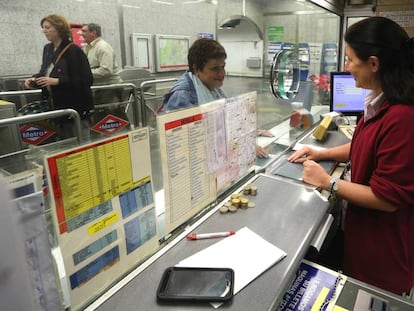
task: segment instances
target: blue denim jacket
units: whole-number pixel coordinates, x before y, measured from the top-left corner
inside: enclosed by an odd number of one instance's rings
[[[166,112],[182,108],[187,108],[198,105],[198,100],[196,91],[193,83],[189,75],[189,72],[187,71],[180,77],[176,83],[163,98],[163,104],[162,109],[159,110],[162,112]]]

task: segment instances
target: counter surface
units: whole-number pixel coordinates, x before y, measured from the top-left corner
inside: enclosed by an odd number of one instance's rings
[[[328,211],[328,202],[313,188],[276,177],[264,175],[259,175],[252,181],[258,188],[257,196],[248,196],[255,203],[256,207],[244,210],[240,209],[234,214],[222,215],[217,211],[204,221],[195,231],[202,232],[216,232],[234,230],[238,230],[246,226],[265,239],[285,251],[287,255],[283,260],[270,268],[239,292],[234,298],[231,304],[222,305],[219,309],[234,310],[272,310],[276,308],[293,279],[300,262],[304,257],[316,232]],[[210,304],[166,305],[157,304],[156,293],[159,281],[165,268],[171,266],[218,241],[217,239],[211,239],[192,241],[182,239],[173,247],[98,307],[95,310],[109,310],[187,310],[214,309]]]

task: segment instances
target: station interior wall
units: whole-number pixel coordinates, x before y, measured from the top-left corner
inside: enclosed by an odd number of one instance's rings
[[[115,50],[119,69],[132,64],[130,37],[132,33],[151,34],[184,35],[190,37],[190,43],[196,39],[199,33],[213,34],[229,51],[228,71],[236,75],[261,76],[263,69],[250,69],[245,66],[247,57],[265,57],[267,45],[267,27],[272,26],[283,26],[285,30],[285,40],[298,41],[320,40],[320,42],[337,41],[339,36],[339,19],[337,15],[331,14],[311,3],[287,0],[264,1],[260,0],[225,0],[198,2],[175,0],[168,1],[172,5],[166,5],[167,1],[129,0],[82,1],[78,0],[40,1],[33,5],[28,6],[26,0],[4,0],[0,9],[1,19],[0,24],[3,34],[0,39],[1,44],[0,57],[2,63],[1,76],[10,75],[24,75],[36,73],[40,67],[43,47],[47,42],[39,24],[43,17],[50,14],[60,14],[66,17],[69,23],[80,24],[94,22],[102,26],[102,36]],[[244,16],[257,27],[251,27],[247,24],[230,30],[219,29],[220,23],[234,16]],[[289,14],[298,14],[296,18],[289,18]]]

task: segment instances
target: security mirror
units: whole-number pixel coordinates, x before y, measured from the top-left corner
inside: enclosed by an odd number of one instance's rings
[[[282,50],[274,55],[270,70],[270,86],[272,93],[276,98],[281,99],[293,99],[298,92],[300,83],[300,63],[297,54],[294,50]]]

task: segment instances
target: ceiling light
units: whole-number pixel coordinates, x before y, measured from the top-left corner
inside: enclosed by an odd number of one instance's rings
[[[152,0],[153,3],[163,4],[168,5],[173,5],[173,3],[165,1],[157,0]]]

